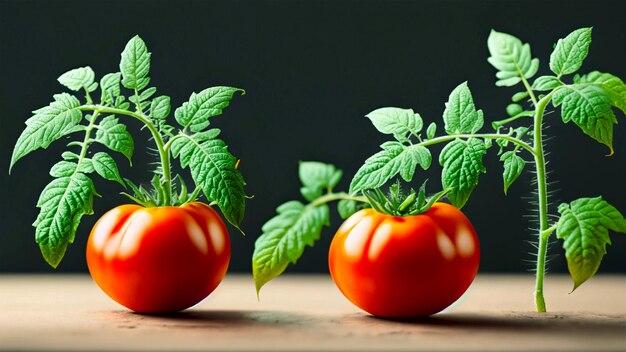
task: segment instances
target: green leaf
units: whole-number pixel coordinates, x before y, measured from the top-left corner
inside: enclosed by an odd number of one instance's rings
[[[503,161],[504,170],[503,175],[504,189],[504,193],[507,194],[508,189],[513,182],[520,176],[525,166],[525,161],[513,151],[507,151],[501,155],[500,160]]]
[[[620,212],[600,197],[595,198],[581,198],[574,201],[569,204],[565,203],[560,205],[558,209],[561,216],[557,224],[557,238],[564,240],[563,244],[570,274],[574,282],[574,290],[597,272],[603,257],[606,252],[606,244],[612,244],[608,234],[609,230],[626,234],[626,221]]]
[[[279,275],[284,271],[289,263],[295,263],[301,256],[306,245],[313,246],[314,242],[319,239],[323,227],[329,225],[329,209],[327,205],[316,206],[306,206],[297,201],[291,201],[281,205],[277,209],[278,214],[267,222],[262,228],[263,234],[255,241],[255,248],[252,260],[253,273],[257,294],[263,285]]]
[[[611,105],[620,109],[626,114],[626,85],[620,78],[608,73],[603,73],[596,71],[592,72],[574,79],[575,83],[584,84],[586,83],[600,85],[607,93],[611,100]]]
[[[83,158],[79,166],[79,170],[78,171],[82,173],[87,174],[91,173],[95,171],[94,167],[93,162],[92,160],[87,158]]]
[[[122,77],[122,85],[128,89],[141,90],[147,86],[150,81],[148,74],[150,70],[150,63],[151,53],[149,52],[145,43],[139,36],[134,36],[127,44],[121,55],[120,70]]]
[[[146,89],[139,95],[139,101],[141,102],[145,101],[151,97],[157,92],[157,88],[155,87],[150,87]]]
[[[100,121],[98,127],[95,140],[104,145],[110,149],[121,153],[127,157],[130,162],[131,160],[134,149],[134,140],[127,130],[125,125],[120,123],[117,117],[111,116],[107,116]]]
[[[366,160],[364,164],[357,172],[352,180],[350,187],[350,192],[354,194],[360,191],[380,187],[399,173],[404,180],[408,182],[412,180],[416,167],[419,165],[425,170],[429,168],[432,161],[432,157],[429,150],[423,146],[417,145],[405,146],[398,142],[388,142],[381,145],[383,149]]]
[[[87,89],[94,83],[94,79],[95,75],[93,70],[88,66],[82,67],[71,70],[61,75],[58,79],[59,83],[63,85],[72,90],[77,91],[84,88]]]
[[[82,113],[78,109],[80,102],[73,96],[66,93],[62,93],[54,96],[54,101],[49,106],[33,111],[34,115],[26,121],[26,127],[18,139],[12,154],[9,172],[15,163],[21,158],[31,152],[40,148],[46,148],[53,142],[68,134],[74,132],[76,127],[82,119]]]
[[[104,152],[97,152],[92,158],[93,167],[96,172],[102,177],[107,180],[114,181],[125,187],[125,184],[121,177],[119,173],[118,168],[113,158],[108,154]]]
[[[523,92],[518,92],[513,95],[512,97],[512,101],[515,102],[519,102],[523,100],[524,99],[528,98],[529,94],[527,91],[521,91]]]
[[[232,225],[239,227],[245,213],[245,205],[244,180],[237,168],[237,159],[228,152],[226,144],[221,139],[214,139],[215,129],[195,134],[190,136],[181,134],[182,137],[175,140],[172,145],[172,153],[174,157],[179,158],[182,168],[189,167],[194,181],[202,190],[208,200],[217,204],[226,218]]]
[[[514,116],[519,114],[523,112],[523,108],[521,105],[514,103],[513,104],[509,104],[506,108],[506,111],[509,116]]]
[[[471,93],[466,81],[455,88],[450,94],[443,116],[445,124],[445,129],[448,134],[474,133],[482,128],[484,121],[482,110],[476,110]]]
[[[532,57],[529,44],[524,44],[517,38],[511,35],[492,30],[488,39],[488,47],[491,55],[487,61],[499,71],[495,74],[498,79],[496,86],[512,86],[520,82],[522,77],[528,79],[535,75],[539,66],[539,60]]]
[[[553,96],[553,105],[556,107],[562,105],[561,110],[562,120],[566,123],[572,120],[581,128],[583,132],[599,142],[609,147],[611,155],[613,152],[613,125],[617,123],[616,118],[611,108],[611,99],[607,94],[603,88],[597,85],[585,84],[581,85],[575,84],[573,85],[565,86],[556,90]]]
[[[570,74],[576,72],[582,65],[587,55],[591,41],[592,28],[582,28],[574,31],[564,38],[558,40],[555,48],[550,57],[550,69],[559,77],[565,74]]]
[[[441,177],[443,189],[450,189],[448,196],[452,204],[458,208],[462,208],[468,200],[471,193],[478,183],[480,173],[486,172],[482,162],[482,158],[486,153],[486,145],[479,139],[471,138],[465,141],[458,139],[447,144],[442,151],[440,155],[439,161],[443,168]]]
[[[59,162],[54,165],[53,166],[50,171],[50,175],[55,178],[57,178],[67,176],[71,176],[74,172],[76,169],[77,165],[75,162],[71,162],[63,160]]]
[[[435,137],[437,126],[435,122],[432,122],[428,127],[426,132],[428,140],[429,139],[431,139]]]
[[[365,204],[367,203],[357,202],[353,200],[341,199],[337,204],[337,210],[339,214],[342,219],[346,219],[358,211],[369,205]]]
[[[303,185],[301,192],[307,200],[312,201],[320,196],[324,190],[331,190],[337,185],[341,178],[343,173],[342,170],[337,169],[334,165],[317,162],[300,162],[299,167],[299,177]]]
[[[235,92],[245,92],[238,88],[217,86],[219,87],[214,87],[208,88],[198,93],[192,93],[191,98],[175,111],[175,118],[179,124],[186,128],[189,127],[194,132],[200,132],[210,125],[209,118],[215,116],[220,115],[225,108],[229,105]]]
[[[33,225],[36,229],[36,240],[46,261],[53,267],[57,267],[61,260],[69,243],[73,242],[78,225],[83,214],[93,214],[92,202],[95,189],[92,180],[82,173],[77,172],[69,176],[58,178],[46,186],[41,195],[37,204],[41,211]]]
[[[533,83],[531,89],[538,91],[550,91],[564,84],[560,80],[560,79],[554,76],[539,76]]]
[[[419,114],[415,113],[412,109],[404,109],[391,107],[376,109],[365,116],[370,119],[377,130],[384,134],[401,135],[406,135],[408,132],[416,136],[423,127],[423,121]]]
[[[106,103],[113,104],[115,99],[120,95],[120,89],[121,73],[119,72],[106,74],[100,81],[101,93],[101,101]]]
[[[170,96],[158,96],[152,100],[150,108],[150,115],[155,122],[156,120],[157,126],[162,126],[166,119],[170,113],[171,108],[170,103]]]

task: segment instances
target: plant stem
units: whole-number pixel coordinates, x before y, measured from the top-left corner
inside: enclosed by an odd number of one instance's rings
[[[543,141],[542,126],[545,109],[552,97],[552,92],[537,102],[534,120],[534,137],[535,161],[537,180],[537,189],[539,209],[539,231],[538,238],[539,242],[537,256],[535,299],[536,308],[538,312],[546,312],[546,306],[543,291],[543,282],[544,280],[548,238],[550,233],[548,227],[547,191],[546,172],[545,156],[543,148]]]
[[[164,201],[165,205],[171,205],[172,193],[170,162],[170,157],[169,150],[165,148],[165,144],[161,135],[158,131],[155,125],[151,122],[147,116],[140,112],[136,113],[122,109],[121,109],[99,105],[90,104],[88,105],[83,105],[79,110],[91,110],[100,113],[106,113],[118,115],[124,115],[132,117],[140,121],[148,128],[154,139],[160,158],[165,184],[165,190]]]
[[[516,115],[502,120],[492,122],[492,129],[497,130],[498,128],[515,121],[521,118],[534,116],[534,114],[531,115],[531,112],[523,112],[521,113]]]
[[[472,138],[495,139],[503,139],[508,141],[525,149],[531,153],[531,154],[535,155],[536,149],[531,146],[523,141],[514,137],[504,134],[495,133],[491,134],[459,134],[443,136],[438,137],[422,142],[416,145],[423,146],[428,146],[452,140],[459,138],[464,139]]]
[[[81,162],[84,160],[88,149],[89,142],[91,137],[91,133],[95,126],[95,122],[99,114],[96,110],[93,115],[88,125],[85,130],[85,136],[81,144],[81,150],[77,159],[76,164],[77,165],[71,177],[79,171]]]
[[[309,204],[314,207],[317,206],[334,201],[341,200],[351,200],[365,203],[369,203],[366,197],[360,196],[351,196],[350,194],[343,192],[339,193],[330,193],[320,197]]]

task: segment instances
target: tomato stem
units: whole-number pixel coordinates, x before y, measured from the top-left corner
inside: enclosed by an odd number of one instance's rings
[[[539,230],[538,239],[539,243],[538,247],[536,273],[535,300],[536,308],[538,312],[546,312],[546,305],[543,293],[543,284],[545,273],[545,269],[548,238],[551,232],[548,226],[548,212],[546,172],[545,154],[543,148],[543,135],[542,128],[544,112],[546,107],[550,101],[553,93],[550,93],[536,103],[536,110],[534,118],[534,137],[535,161],[537,180],[537,189],[539,209]]]
[[[442,136],[427,140],[416,145],[424,146],[424,147],[440,143],[445,142],[459,138],[462,139],[474,138],[491,139],[503,139],[523,148],[535,156],[537,150],[525,142],[519,139],[509,135],[497,133],[486,134],[478,133],[476,134],[458,134]]]
[[[314,207],[334,201],[343,200],[350,200],[370,204],[366,197],[362,196],[353,196],[349,194],[344,192],[339,193],[329,193],[314,200],[314,201],[309,204]]]
[[[95,104],[90,104],[80,107],[81,110],[89,110],[100,113],[106,113],[118,115],[123,115],[132,117],[142,122],[149,130],[153,137],[160,157],[165,186],[164,189],[164,205],[171,205],[172,195],[172,186],[170,164],[170,157],[169,148],[167,148],[162,136],[157,129],[148,116],[144,115],[139,109],[136,113],[122,109]]]

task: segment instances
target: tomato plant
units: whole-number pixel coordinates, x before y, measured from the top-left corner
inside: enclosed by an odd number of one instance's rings
[[[373,315],[384,317],[419,317],[431,315],[444,309],[457,300],[471,284],[478,270],[480,253],[478,239],[471,223],[458,209],[446,203],[437,202],[427,211],[419,215],[400,217],[387,215],[372,209],[363,209],[348,218],[335,234],[330,247],[329,258],[330,273],[341,292],[354,304]]]
[[[157,88],[149,86],[151,55],[145,43],[138,35],[127,43],[121,55],[120,71],[104,75],[98,84],[93,70],[88,66],[69,70],[57,80],[71,91],[84,92],[84,103],[71,93],[56,94],[52,103],[33,112],[13,151],[10,168],[24,156],[66,136],[83,135],[67,145],[70,149],[61,155],[63,160],[51,167],[50,174],[54,179],[45,187],[36,206],[41,209],[34,224],[36,239],[45,260],[55,268],[59,265],[69,244],[73,242],[82,215],[93,214],[93,197],[99,195],[90,174],[94,173],[105,179],[119,183],[125,189],[122,193],[141,206],[128,205],[113,209],[96,224],[90,237],[87,256],[93,278],[113,299],[133,310],[144,312],[172,311],[187,308],[208,295],[224,277],[230,256],[230,247],[226,229],[218,215],[207,206],[196,202],[203,194],[211,205],[217,205],[226,219],[238,229],[243,218],[245,209],[244,181],[238,169],[239,161],[227,149],[226,143],[218,137],[221,130],[210,127],[210,118],[221,114],[237,92],[244,93],[242,89],[224,86],[212,87],[193,94],[173,114],[178,126],[170,124],[171,98],[165,95],[156,95]],[[90,148],[94,143],[122,154],[130,161],[134,151],[134,140],[123,119],[139,120],[150,134],[158,158],[150,185],[139,185],[121,176],[114,158],[105,151],[92,152]],[[189,168],[194,184],[194,189],[188,189],[181,175],[173,174],[172,159],[178,159],[182,168]],[[123,95],[121,86],[129,90],[129,96]],[[99,102],[93,93],[100,87]]]
[[[307,245],[312,246],[319,237],[324,226],[330,225],[329,202],[338,201],[338,211],[344,218],[364,207],[371,207],[377,212],[397,217],[410,217],[427,213],[430,205],[444,194],[452,205],[459,209],[466,205],[482,174],[487,172],[482,160],[489,150],[496,150],[503,167],[504,194],[527,168],[531,168],[535,177],[537,214],[535,303],[537,311],[546,312],[543,289],[548,241],[553,232],[561,240],[575,289],[596,273],[610,241],[609,231],[626,233],[626,220],[620,212],[601,197],[588,197],[561,204],[555,209],[550,206],[547,178],[546,145],[544,124],[549,106],[559,109],[563,123],[572,122],[591,138],[608,147],[609,155],[613,155],[613,128],[617,121],[615,110],[626,112],[626,84],[613,74],[594,71],[584,74],[577,74],[588,54],[592,28],[581,28],[558,40],[548,62],[551,74],[540,76],[529,82],[539,71],[539,59],[532,57],[530,45],[509,34],[492,31],[488,38],[489,62],[496,70],[497,86],[510,87],[521,85],[523,89],[514,93],[506,109],[507,118],[493,119],[490,126],[494,131],[480,132],[485,126],[485,113],[476,107],[472,93],[466,81],[452,90],[443,110],[443,134],[437,135],[438,125],[433,121],[425,129],[422,117],[411,109],[392,107],[379,108],[366,115],[378,131],[393,138],[381,145],[381,150],[368,158],[351,179],[349,192],[333,192],[343,173],[332,165],[313,162],[300,164],[299,175],[303,185],[301,192],[307,203],[292,200],[276,208],[279,213],[262,227],[263,233],[256,242],[252,261],[257,290],[298,260]],[[442,191],[428,199],[423,190],[403,192],[396,183],[386,196],[381,188],[396,177],[411,183],[417,171],[430,169],[433,159],[431,146],[445,144],[439,155]],[[381,263],[362,269],[346,269],[335,265],[334,272],[346,270],[337,281],[343,292],[356,304],[375,314],[387,315],[385,311],[367,307],[366,300],[353,292],[346,283],[360,281],[368,283],[379,271],[391,276],[392,270],[383,270],[388,264]],[[444,264],[432,259],[428,264],[431,271],[438,272]],[[405,313],[397,309],[389,315],[421,315],[407,307]],[[398,280],[390,290],[402,291],[405,286]],[[438,306],[437,298],[433,297],[425,306]],[[448,285],[449,290],[456,291],[457,282],[453,280]],[[428,231],[415,232],[415,237],[428,236]],[[339,256],[331,249],[331,264]],[[403,231],[393,232],[389,237],[402,236]],[[343,238],[343,232],[339,230],[339,241]],[[402,266],[397,258],[396,268]],[[422,252],[415,248],[415,256]],[[574,74],[570,81],[565,78]]]
[[[124,205],[116,207],[103,215],[94,226],[88,240],[87,249],[87,263],[92,277],[104,292],[117,302],[134,311],[147,313],[179,311],[195,305],[210,294],[222,280],[227,270],[230,257],[230,241],[226,227],[218,214],[204,203],[194,202],[178,207],[155,207],[147,208],[137,205]]]

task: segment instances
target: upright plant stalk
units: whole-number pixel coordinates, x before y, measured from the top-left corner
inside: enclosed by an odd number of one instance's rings
[[[543,133],[542,126],[545,109],[551,98],[552,94],[549,94],[537,102],[534,120],[534,147],[535,151],[534,155],[537,177],[537,187],[539,210],[539,225],[536,274],[535,301],[537,312],[546,312],[546,306],[543,291],[543,281],[544,279],[548,237],[545,233],[548,229],[548,213],[547,190],[546,174],[545,155],[543,147]]]

